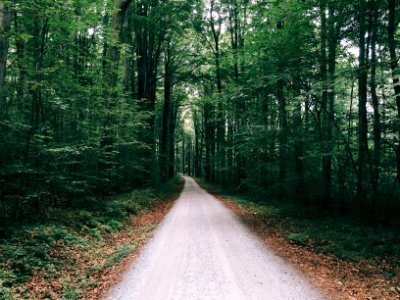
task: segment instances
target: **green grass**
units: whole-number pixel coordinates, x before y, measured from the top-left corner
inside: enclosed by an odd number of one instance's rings
[[[33,224],[10,228],[6,236],[0,239],[0,299],[12,299],[13,294],[30,298],[29,291],[24,291],[21,287],[32,278],[34,274],[41,272],[49,279],[56,279],[62,286],[62,299],[76,299],[85,288],[94,284],[93,278],[89,278],[89,274],[103,269],[119,262],[127,255],[135,250],[144,241],[132,239],[121,244],[112,245],[112,255],[105,251],[106,247],[110,248],[110,236],[128,228],[130,216],[139,215],[152,209],[158,201],[171,197],[176,191],[179,177],[156,189],[143,189],[120,195],[116,195],[103,200],[92,198],[76,203],[73,209],[55,210],[43,221]],[[153,227],[145,226],[138,229],[145,238],[149,236]],[[82,270],[77,259],[77,254],[86,259],[86,269]],[[77,277],[69,276],[76,271]],[[70,275],[63,277],[65,270]],[[52,299],[51,292],[47,299]],[[138,232],[131,231],[132,235]]]

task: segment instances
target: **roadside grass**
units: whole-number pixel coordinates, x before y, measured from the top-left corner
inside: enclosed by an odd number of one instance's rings
[[[10,229],[8,234],[0,240],[0,299],[79,299],[86,290],[96,287],[101,274],[106,269],[118,263],[125,257],[140,247],[151,235],[154,228],[163,215],[150,213],[158,206],[162,205],[178,195],[181,187],[181,179],[177,177],[158,189],[147,188],[120,195],[116,195],[103,200],[91,198],[76,204],[72,209],[55,210],[49,213],[45,220],[39,223],[26,225]]]
[[[375,265],[387,265],[384,276],[388,279],[400,275],[396,273],[400,266],[400,241],[395,228],[374,226],[354,222],[351,218],[326,216],[320,213],[317,208],[297,202],[261,199],[250,195],[229,193],[216,186],[199,182],[213,193],[218,194],[225,198],[231,199],[237,205],[246,211],[246,215],[250,216],[248,221],[263,229],[276,230],[287,239],[290,243],[309,248],[318,253],[330,254],[340,259],[355,262],[367,260]]]

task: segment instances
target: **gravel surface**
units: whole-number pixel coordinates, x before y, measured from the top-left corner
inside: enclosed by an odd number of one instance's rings
[[[138,259],[124,275],[122,282],[109,292],[107,300],[120,300],[124,299],[143,300],[168,300],[172,299],[187,300],[203,299],[228,300],[245,299],[280,300],[300,299],[309,300],[323,300],[328,299],[305,279],[303,275],[282,259],[277,256],[269,249],[263,245],[262,241],[247,229],[234,214],[219,201],[202,189],[193,179],[186,177],[185,187],[179,199],[156,231],[153,238],[146,247]]]

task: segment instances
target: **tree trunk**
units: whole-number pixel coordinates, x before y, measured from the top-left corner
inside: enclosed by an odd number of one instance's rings
[[[168,141],[168,170],[169,178],[173,178],[174,177],[176,173],[175,164],[175,131],[177,119],[178,110],[177,106],[171,98],[170,105],[169,113],[170,115],[169,120]]]
[[[365,0],[361,0],[359,10],[360,15],[359,20],[360,27],[359,32],[359,59],[358,82],[359,93],[358,126],[358,176],[357,180],[356,211],[356,216],[360,217],[361,214],[364,207],[366,195],[366,170],[368,147],[368,139],[367,102],[368,67],[366,52],[367,54],[366,31],[366,4]]]
[[[10,30],[11,24],[11,13],[9,12],[9,8],[5,4],[0,2],[0,121],[6,117],[6,103],[4,95],[4,88],[6,73],[7,60],[9,45],[8,38],[8,34]]]
[[[197,111],[193,111],[194,115],[193,117],[194,121],[195,141],[195,149],[194,170],[194,174],[197,178],[202,176],[202,172],[201,161],[202,161],[201,144],[202,135],[201,130],[201,125],[199,117]]]
[[[388,0],[389,15],[388,32],[388,45],[390,56],[390,64],[392,72],[392,76],[394,88],[397,110],[399,120],[400,118],[400,82],[399,75],[398,60],[396,52],[396,45],[395,36],[397,27],[399,24],[399,20],[396,21],[396,12],[398,1],[396,0]],[[400,185],[400,128],[398,131],[398,137],[399,141],[396,147],[396,155],[397,177],[397,181]]]
[[[325,0],[322,0],[320,6],[321,32],[320,67],[321,78],[323,87],[321,99],[321,126],[320,124],[321,135],[322,166],[323,182],[323,194],[321,206],[325,211],[330,206],[331,198],[331,158],[329,146],[330,142],[329,137],[330,120],[328,104],[329,98],[328,92],[329,88],[328,73],[328,66],[327,68],[328,60],[327,54],[328,38],[328,28],[326,10],[327,10]]]
[[[133,71],[134,63],[133,65],[134,43],[132,34],[133,30],[133,20],[132,16],[133,8],[130,4],[126,11],[124,20],[122,28],[122,41],[129,46],[126,51],[124,61],[124,75],[123,80],[124,92],[127,93],[128,99],[133,99],[135,91],[134,69]]]
[[[203,117],[204,115],[205,137],[205,166],[204,164],[205,172],[205,176],[207,181],[211,182],[212,180],[212,155],[213,157],[212,149],[212,145],[214,142],[213,134],[214,130],[213,128],[212,113],[212,108],[210,103],[205,103],[204,106],[204,110]]]
[[[378,97],[377,92],[376,75],[377,59],[376,49],[377,45],[377,28],[378,12],[377,8],[373,8],[371,19],[372,24],[371,43],[371,68],[370,87],[372,103],[374,110],[373,134],[374,146],[373,171],[372,169],[372,193],[374,203],[372,203],[373,207],[377,199],[377,193],[378,185],[380,174],[380,167],[381,145],[381,125],[380,106]]]
[[[284,95],[284,78],[279,78],[276,85],[277,90],[276,92],[279,108],[279,127],[280,125],[279,134],[279,175],[280,193],[279,197],[282,198],[284,193],[284,189],[283,188],[284,182],[286,175],[286,166],[287,160],[286,162],[287,142],[287,126],[286,105],[286,101]],[[281,22],[278,22],[277,27],[278,30],[282,29],[283,26]],[[279,65],[278,71],[280,77],[282,72],[282,67]]]
[[[171,51],[168,43],[166,48],[165,59],[165,65],[164,88],[164,104],[162,118],[162,134],[160,142],[160,155],[159,159],[160,163],[160,172],[161,180],[165,182],[165,181],[169,179],[168,153],[169,145],[168,145],[170,133],[169,131],[170,127],[170,122],[171,112],[170,114],[171,106],[171,97],[172,81],[170,69],[171,65]]]
[[[294,137],[294,154],[295,162],[296,186],[296,196],[300,201],[304,201],[305,197],[304,169],[303,158],[302,160],[303,152],[303,135],[302,108],[302,104],[300,101],[296,106],[293,115],[293,127],[295,132]],[[300,82],[299,78],[295,78],[294,86],[295,88],[295,96],[299,96],[301,92],[300,86]]]
[[[287,129],[286,106],[286,101],[284,97],[284,79],[279,79],[277,83],[277,97],[279,105],[279,125],[280,123],[279,137],[279,182],[281,186],[281,192],[280,197],[283,197],[283,188],[284,180],[286,176],[286,166],[287,136]]]

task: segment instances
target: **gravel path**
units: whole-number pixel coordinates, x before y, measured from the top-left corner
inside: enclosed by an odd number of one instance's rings
[[[184,190],[174,206],[156,231],[154,237],[145,248],[138,260],[133,264],[124,276],[123,281],[112,290],[106,299],[111,300],[131,299],[136,300],[193,300],[197,299],[212,300],[260,299],[265,300],[288,300],[292,299],[315,300],[323,300],[327,299],[315,288],[295,269],[264,246],[260,240],[246,228],[234,214],[212,196],[202,189],[193,179],[186,177]]]

